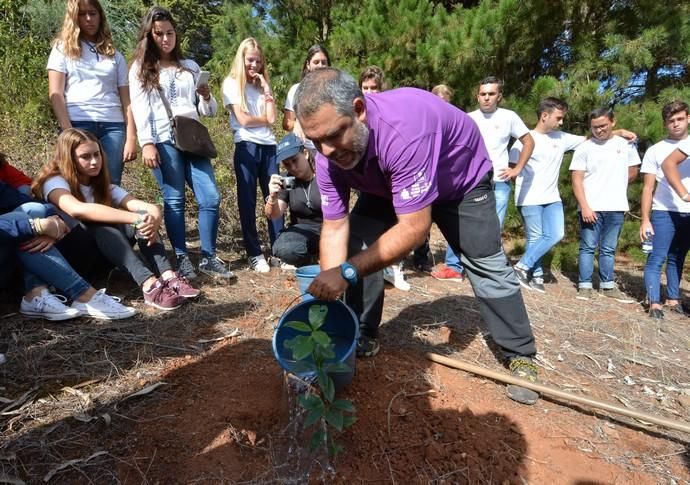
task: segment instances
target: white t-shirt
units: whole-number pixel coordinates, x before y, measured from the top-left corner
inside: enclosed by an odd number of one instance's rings
[[[628,167],[641,165],[640,157],[634,145],[619,136],[615,136],[603,142],[590,138],[576,148],[569,169],[573,171],[584,171],[584,190],[587,203],[592,211],[629,211],[629,206],[627,197],[628,177]]]
[[[46,179],[42,187],[43,195],[46,201],[49,201],[48,197],[51,192],[56,189],[63,189],[71,192],[69,184],[62,176],[57,175]],[[128,192],[119,186],[111,184],[110,189],[113,207],[119,207],[122,201],[128,194]],[[92,186],[80,185],[80,189],[84,198],[87,203],[95,203]]]
[[[65,77],[64,95],[69,119],[73,121],[124,122],[124,118],[118,88],[128,85],[127,70],[127,65],[123,56],[117,50],[112,58],[98,53],[90,44],[81,41],[81,57],[77,59],[71,59],[65,56],[61,49],[61,44],[54,45],[50,53],[46,69],[63,73]]]
[[[180,62],[182,69],[172,67],[161,69],[159,75],[159,82],[164,94],[170,105],[172,116],[185,116],[199,120],[199,115],[206,116],[214,116],[217,110],[217,103],[213,96],[207,101],[196,94],[196,81],[199,77],[200,69],[197,63],[190,59],[184,59]],[[137,135],[140,146],[150,143],[161,143],[172,139],[171,129],[168,115],[158,90],[145,91],[138,77],[139,63],[134,61],[129,72],[131,104],[137,130]]]
[[[287,94],[284,109],[290,111],[294,112],[296,110],[294,109],[295,103],[295,98],[296,92],[299,86],[299,82],[291,86]]]
[[[508,144],[511,137],[518,139],[530,132],[527,127],[517,114],[512,111],[503,108],[499,108],[492,113],[484,113],[480,110],[476,110],[468,114],[477,124],[486,145],[494,170],[494,181],[502,181],[499,175],[502,170],[508,168],[509,164]]]
[[[246,141],[264,145],[275,145],[276,141],[275,137],[269,125],[248,128],[241,125],[235,116],[230,106],[235,104],[238,108],[241,104],[241,99],[238,82],[235,79],[228,76],[224,80],[222,88],[223,99],[223,103],[230,113],[230,124],[234,134],[234,143]],[[246,83],[245,88],[245,94],[248,114],[252,116],[261,116],[265,111],[265,101],[263,92],[253,84]]]
[[[540,205],[561,201],[558,187],[558,179],[563,157],[566,152],[574,149],[587,139],[583,136],[579,136],[559,131],[554,131],[544,134],[531,129],[530,133],[536,145],[529,160],[515,182],[515,202],[517,206]],[[517,161],[522,145],[518,140],[510,150],[510,157],[511,161]]]
[[[657,183],[653,198],[652,210],[668,211],[673,212],[690,213],[690,203],[683,201],[668,183],[662,170],[661,165],[665,159],[677,148],[687,155],[690,154],[690,137],[680,141],[667,139],[659,142],[654,145],[647,150],[643,158],[641,169],[641,173],[646,173],[655,174]],[[678,167],[682,183],[688,190],[690,187],[690,156],[688,156]]]

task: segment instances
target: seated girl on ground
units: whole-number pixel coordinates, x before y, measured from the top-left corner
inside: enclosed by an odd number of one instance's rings
[[[273,245],[273,255],[281,259],[284,263],[294,266],[303,266],[314,262],[318,259],[320,234],[323,217],[321,209],[321,196],[315,178],[313,158],[302,140],[295,133],[290,133],[281,140],[277,147],[276,163],[282,163],[290,176],[295,177],[295,183],[293,188],[286,189],[283,179],[280,175],[272,175],[269,184],[269,195],[266,199],[265,214],[271,220],[280,219],[289,207],[290,213],[290,225],[280,233]]]
[[[35,194],[53,204],[68,215],[82,222],[105,258],[111,263],[127,271],[142,289],[145,303],[162,310],[172,310],[181,306],[187,298],[196,298],[201,292],[194,288],[182,277],[173,271],[158,233],[161,222],[161,211],[157,206],[136,199],[119,186],[111,185],[101,146],[97,138],[88,131],[71,128],[62,132],[58,138],[53,160],[44,166],[32,185]],[[141,253],[157,274],[152,272],[134,251],[130,242],[135,234]]]
[[[0,183],[0,206],[3,213],[0,217],[0,267],[3,273],[9,273],[13,268],[13,263],[18,260],[22,264],[25,294],[20,306],[20,313],[31,318],[41,318],[56,321],[85,316],[93,318],[111,320],[132,317],[137,311],[133,308],[124,306],[101,290],[97,291],[78,274],[71,267],[54,246],[55,242],[69,231],[63,220],[56,216],[45,217],[53,208],[34,202],[30,198],[4,183]],[[58,288],[72,302],[71,307],[65,304],[67,300],[63,297],[49,292],[48,285]],[[33,216],[27,215],[27,211],[33,212]]]

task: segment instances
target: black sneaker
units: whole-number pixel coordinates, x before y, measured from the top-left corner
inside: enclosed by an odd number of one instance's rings
[[[213,256],[215,257],[203,257],[198,270],[208,275],[229,280],[236,278],[236,275],[226,267],[225,263],[220,258]]]
[[[187,254],[180,254],[176,256],[177,260],[177,269],[176,271],[178,275],[188,280],[192,280],[197,278],[198,276],[190,259]]]
[[[533,289],[530,285],[530,279],[528,271],[522,269],[515,265],[513,268],[516,276],[521,286],[527,289]]]
[[[431,273],[433,269],[433,266],[427,261],[415,261],[413,264],[415,271],[425,273]]]
[[[356,352],[356,356],[359,358],[366,358],[375,356],[380,350],[380,346],[378,342],[378,339],[364,335],[360,335],[359,339],[357,343]]]
[[[529,281],[529,285],[532,290],[534,290],[543,294],[546,293],[544,283],[544,281],[542,277],[534,277]]]
[[[664,314],[662,310],[658,308],[650,308],[649,313],[649,317],[655,320],[663,320],[664,318]]]
[[[682,304],[678,303],[674,305],[668,305],[667,308],[668,308],[670,312],[685,316],[687,316],[687,313],[685,309]]]
[[[509,368],[513,376],[522,379],[536,383],[538,374],[538,368],[530,357],[523,356],[519,356],[511,359],[509,364]],[[532,405],[539,399],[539,393],[517,385],[512,384],[507,386],[506,391],[508,397],[523,404]]]

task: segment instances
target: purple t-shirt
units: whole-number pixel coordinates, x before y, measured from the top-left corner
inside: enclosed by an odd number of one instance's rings
[[[318,183],[322,196],[322,211],[325,219],[340,219],[348,213],[350,188],[391,199],[396,213],[405,214],[420,210],[434,203],[461,199],[493,167],[477,125],[467,114],[429,92],[413,88],[402,88],[366,96],[367,122],[370,131],[367,152],[362,162],[352,170],[343,170],[319,153],[316,158]]]

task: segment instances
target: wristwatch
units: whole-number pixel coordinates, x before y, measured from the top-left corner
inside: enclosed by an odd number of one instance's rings
[[[341,272],[341,276],[347,281],[349,286],[353,287],[357,284],[358,280],[358,273],[356,268],[349,263],[345,262],[340,265]]]

